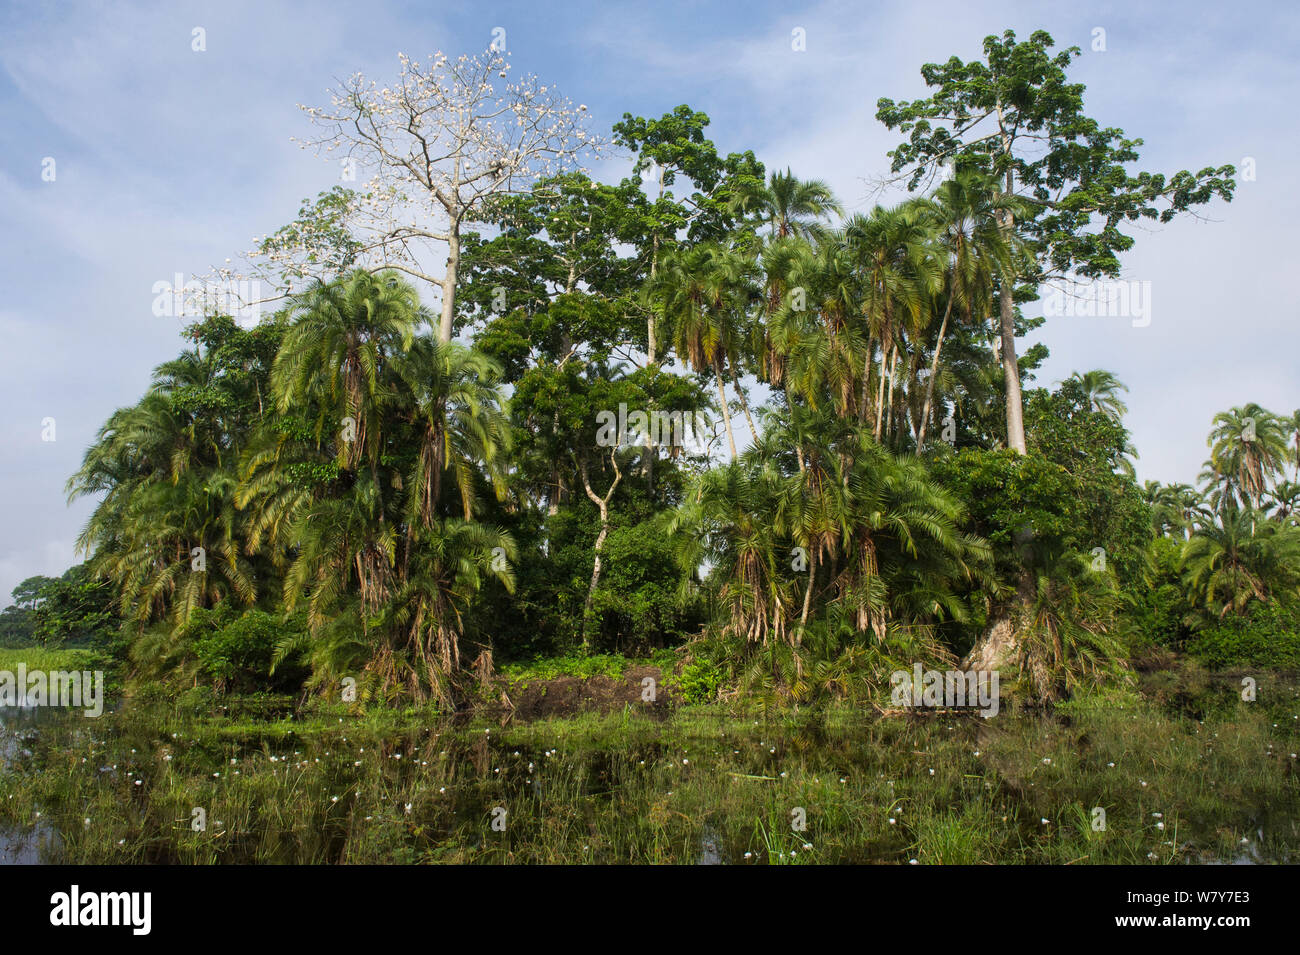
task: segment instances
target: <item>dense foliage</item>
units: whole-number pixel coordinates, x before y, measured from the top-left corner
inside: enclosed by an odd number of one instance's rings
[[[335,695],[353,678],[363,699],[405,696],[454,704],[505,659],[570,652],[634,652],[690,644],[681,679],[698,698],[743,685],[784,701],[853,694],[913,660],[956,661],[1001,620],[1015,621],[1015,665],[1034,694],[1051,697],[1153,642],[1192,649],[1214,663],[1294,657],[1268,648],[1270,630],[1296,620],[1300,582],[1300,421],[1250,405],[1216,416],[1203,488],[1136,486],[1119,382],[1102,370],[1022,392],[1047,352],[1040,345],[1016,355],[1015,340],[1040,322],[1019,313],[1048,277],[1116,275],[1127,220],[1169,216],[1232,192],[1231,167],[1165,176],[1130,171],[1140,144],[1082,114],[1082,85],[1064,82],[1073,55],[1040,32],[1019,43],[1011,33],[986,40],[987,62],[924,67],[932,99],[880,106],[880,119],[910,136],[893,154],[894,168],[919,193],[898,205],[845,217],[827,185],[763,167],[750,151],[722,156],[705,136],[709,118],[683,105],[658,119],[624,116],[612,136],[635,160],[631,176],[613,184],[566,170],[467,205],[456,236],[454,341],[400,270],[356,267],[357,239],[341,228],[312,231],[316,257],[335,269],[252,329],[215,314],[187,329],[191,347],[158,368],[144,397],[107,420],[68,489],[99,500],[80,542],[91,560],[73,580],[24,583],[3,618],[4,640],[54,642],[97,634],[119,617],[138,674],[234,689],[297,686]],[[958,134],[990,116],[1041,142]]]

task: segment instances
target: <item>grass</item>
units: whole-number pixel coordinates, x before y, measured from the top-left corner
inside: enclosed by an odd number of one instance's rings
[[[604,676],[620,680],[630,667],[638,665],[669,667],[675,662],[676,656],[672,650],[667,650],[646,658],[631,658],[618,654],[585,654],[578,652],[556,657],[543,657],[528,661],[514,662],[504,665],[500,671],[503,676],[512,682],[523,685],[566,677],[589,678],[595,676]]]
[[[16,672],[20,664],[25,664],[28,671],[40,670],[46,672],[61,671],[104,669],[102,658],[97,652],[87,649],[49,649],[38,647],[15,648],[0,649],[0,671]]]
[[[1269,861],[1292,859],[1300,842],[1300,696],[1294,683],[1262,677],[1258,703],[1242,702],[1232,683],[1204,685],[1189,698],[1163,681],[1113,698],[1079,701],[1055,714],[1001,715],[993,719],[937,714],[878,719],[841,708],[765,719],[715,706],[690,706],[658,721],[638,709],[521,724],[455,723],[422,711],[299,709],[275,697],[219,702],[200,692],[180,699],[139,701],[99,720],[68,718],[38,731],[0,782],[0,822],[13,826],[51,825],[62,834],[61,860],[80,863],[217,862],[733,863],[738,864],[861,863],[1163,863],[1249,857]],[[196,809],[205,810],[206,828],[195,829]],[[1105,829],[1094,828],[1097,808],[1105,811]],[[491,823],[504,810],[504,830]]]

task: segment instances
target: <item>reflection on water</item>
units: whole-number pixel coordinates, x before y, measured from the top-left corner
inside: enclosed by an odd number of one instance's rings
[[[30,755],[29,744],[38,726],[51,719],[49,707],[16,706],[0,708],[0,771],[7,769],[15,757]],[[59,847],[58,833],[43,823],[27,829],[0,826],[0,865],[26,865],[41,864],[45,854]]]
[[[687,818],[667,799],[694,777],[720,778],[730,786],[775,791],[792,766],[809,776],[884,778],[882,754],[920,751],[935,726],[898,724],[892,738],[864,743],[876,721],[829,726],[812,718],[802,725],[742,726],[727,720],[716,733],[672,727],[570,747],[558,736],[506,741],[494,729],[468,732],[448,721],[403,725],[378,732],[343,726],[326,732],[286,729],[292,707],[257,712],[214,745],[211,738],[193,740],[184,732],[167,734],[160,749],[158,724],[148,720],[106,725],[115,755],[105,757],[99,778],[137,788],[164,765],[197,778],[221,778],[222,792],[251,793],[233,781],[242,774],[273,780],[233,826],[226,811],[212,816],[211,843],[220,846],[220,861],[334,862],[346,860],[349,842],[363,829],[396,858],[445,846],[482,849],[481,821],[499,806],[510,806],[512,846],[549,846],[562,837],[584,840],[636,805],[648,806],[645,843],[657,846],[669,818]],[[711,811],[706,804],[696,828],[682,845],[682,856],[701,865],[748,864],[753,850],[774,858],[804,859],[804,839],[786,830],[784,806],[756,820],[756,828],[728,825],[736,816]],[[1287,862],[1284,847],[1300,840],[1296,821],[1286,810],[1272,813],[1260,808],[1236,834],[1251,836],[1239,846],[1214,842],[1217,818],[1187,818],[1182,825],[1179,860],[1230,866]],[[0,827],[0,866],[58,861],[62,850],[80,859],[81,814],[76,808],[61,817],[41,813],[33,826]],[[0,771],[30,771],[41,762],[25,758],[63,738],[67,710],[0,708]],[[152,821],[129,841],[137,848],[133,861],[172,864],[194,860],[181,854],[174,833]],[[838,849],[837,861],[851,863],[896,862],[908,858],[909,838],[890,834]],[[960,723],[946,728],[976,746],[984,725]],[[1039,838],[1037,812],[1020,833],[1026,842]],[[311,823],[296,826],[290,817],[301,810]],[[87,773],[94,773],[101,751],[91,753]],[[600,859],[596,861],[625,861],[625,854]]]
[[[57,852],[60,845],[58,833],[43,824],[26,831],[0,827],[0,865],[40,865],[52,853]]]

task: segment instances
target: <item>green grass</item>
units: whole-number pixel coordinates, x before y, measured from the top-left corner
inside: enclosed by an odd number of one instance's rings
[[[675,661],[675,655],[670,649],[646,658],[632,658],[617,654],[585,654],[577,652],[563,656],[539,658],[531,661],[515,662],[503,666],[500,671],[502,675],[513,682],[526,685],[537,682],[543,682],[561,677],[589,678],[595,676],[604,676],[620,680],[631,666],[651,666],[670,667]]]
[[[58,670],[62,671],[104,669],[102,658],[97,652],[87,649],[58,649],[54,650],[36,647],[13,649],[0,649],[0,670],[16,671],[20,663],[25,664],[28,671],[37,670],[48,672]]]

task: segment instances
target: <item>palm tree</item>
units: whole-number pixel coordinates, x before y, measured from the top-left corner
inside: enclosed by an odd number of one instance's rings
[[[892,209],[876,206],[869,215],[855,215],[845,225],[845,240],[856,260],[862,277],[864,317],[871,339],[880,343],[881,372],[877,385],[874,434],[877,441],[882,440],[886,409],[886,377],[889,382],[888,398],[891,410],[897,378],[895,371],[897,356],[906,336],[916,337],[931,298],[938,291],[942,276],[941,266],[932,251],[933,225],[924,200],[912,200]],[[862,395],[858,420],[865,421],[871,351],[868,347],[864,360],[861,382]]]
[[[410,347],[391,358],[393,375],[404,399],[399,412],[417,428],[418,453],[408,475],[408,523],[429,526],[440,498],[444,473],[453,479],[465,521],[473,515],[479,467],[485,467],[499,498],[505,497],[505,455],[509,445],[509,429],[497,385],[501,375],[500,367],[486,356],[456,343],[442,343],[425,335],[413,340]]]
[[[1222,497],[1236,500],[1243,506],[1258,508],[1271,478],[1281,471],[1287,452],[1288,436],[1281,419],[1256,404],[1252,403],[1215,414],[1212,430],[1206,442],[1212,451],[1202,478],[1218,485]]]
[[[419,325],[432,323],[432,315],[420,305],[414,287],[391,272],[372,274],[359,269],[341,282],[319,283],[294,300],[293,323],[275,360],[272,381],[278,411],[282,415],[311,403],[317,409],[316,432],[318,439],[325,430],[345,429],[346,435],[339,448],[342,466],[354,471],[363,455],[373,463],[381,451],[378,423],[383,397],[379,384],[387,361],[400,350],[409,348]]]
[[[1280,481],[1269,493],[1273,508],[1272,517],[1285,523],[1289,521],[1293,522],[1300,518],[1300,483],[1289,481]]]
[[[946,303],[937,336],[919,419],[916,450],[919,454],[924,445],[941,355],[950,316],[954,305],[963,311],[968,326],[972,326],[976,312],[982,316],[990,308],[995,279],[1005,271],[1015,250],[1015,235],[1008,238],[1000,219],[1007,210],[1016,208],[1017,202],[994,188],[987,177],[975,170],[962,170],[935,191],[929,209],[937,228],[936,247],[945,268]]]
[[[918,461],[893,457],[851,419],[794,404],[780,413],[770,412],[762,441],[724,469],[704,473],[689,490],[671,525],[684,571],[707,566],[724,608],[724,629],[751,642],[799,644],[812,616],[830,620],[856,634],[871,633],[882,642],[894,627],[925,626],[966,616],[957,592],[961,584],[987,581],[988,545],[957,531],[961,507],[929,479]]]
[[[1108,371],[1098,369],[1084,373],[1074,372],[1069,379],[1078,385],[1089,411],[1102,413],[1118,424],[1127,411],[1127,407],[1119,397],[1119,391],[1127,392],[1128,388],[1115,375]]]
[[[257,568],[241,551],[243,523],[234,506],[235,461],[242,435],[238,426],[238,404],[227,378],[218,375],[212,354],[195,349],[155,369],[153,385],[137,405],[117,411],[103,427],[67,486],[70,498],[104,493],[78,539],[78,547],[90,556],[91,570],[113,582],[118,610],[135,630],[170,615],[174,626],[183,625],[195,609],[214,604],[229,596],[249,605],[257,598]]]
[[[730,369],[734,372],[739,359],[739,350],[746,337],[745,322],[749,306],[756,296],[754,282],[757,272],[753,259],[740,252],[709,243],[670,253],[663,260],[661,269],[653,284],[652,293],[661,302],[664,316],[672,324],[674,346],[683,362],[697,372],[712,371],[716,380],[720,407],[732,457],[736,458],[737,450],[724,383]],[[749,412],[742,390],[739,395],[747,417]]]
[[[761,356],[759,365],[777,372],[768,379],[790,390],[814,408],[828,400],[840,415],[866,414],[859,404],[857,383],[867,345],[864,326],[858,319],[861,313],[860,278],[856,273],[854,261],[839,235],[833,235],[815,246],[799,238],[770,244],[763,254],[769,288],[783,290],[775,305],[769,300],[769,316],[762,328],[762,337],[752,341],[752,351]]]
[[[1228,504],[1220,509],[1216,519],[1201,523],[1184,546],[1181,562],[1185,581],[1199,605],[1212,615],[1222,618],[1230,613],[1242,614],[1252,601],[1268,602],[1281,594],[1300,595],[1300,527],[1260,519],[1250,508],[1239,508]]]
[[[1179,483],[1164,486],[1155,481],[1146,481],[1143,488],[1143,500],[1151,507],[1153,531],[1162,536],[1173,530],[1181,532],[1185,539],[1190,536],[1192,527],[1199,521],[1205,519],[1209,514],[1201,494],[1190,485]]]
[[[271,555],[286,567],[283,600],[286,610],[305,605],[309,646],[318,682],[338,674],[337,667],[361,664],[379,692],[405,692],[448,700],[450,675],[461,665],[458,637],[467,602],[488,575],[512,587],[515,544],[500,530],[473,520],[480,487],[492,485],[503,495],[506,424],[496,383],[500,370],[481,354],[416,332],[429,321],[409,285],[393,277],[360,274],[305,294],[295,304],[296,321],[285,336],[272,373],[272,390],[285,421],[265,432],[245,456],[237,503],[249,512],[248,550]],[[351,430],[325,430],[344,411],[353,419]],[[353,632],[339,628],[339,620],[351,620]]]
[[[1300,481],[1300,409],[1296,409],[1290,417],[1283,419],[1284,425],[1290,430],[1293,443],[1293,449],[1290,455],[1294,475],[1297,481]]]
[[[737,191],[732,200],[732,211],[753,215],[766,224],[770,231],[769,239],[783,239],[793,235],[809,238],[819,235],[821,228],[819,221],[832,213],[839,213],[841,209],[828,185],[820,180],[799,180],[788,168],[784,173],[773,171],[766,185],[761,180],[748,182]]]

